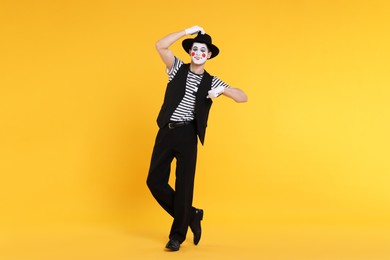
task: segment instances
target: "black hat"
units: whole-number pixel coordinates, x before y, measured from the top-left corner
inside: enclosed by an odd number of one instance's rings
[[[202,34],[199,32],[197,36],[195,38],[191,38],[183,40],[182,45],[185,51],[187,52],[191,49],[194,42],[202,43],[206,44],[210,52],[211,51],[212,53],[210,59],[215,57],[219,54],[219,50],[218,47],[212,44],[212,38],[207,34]]]

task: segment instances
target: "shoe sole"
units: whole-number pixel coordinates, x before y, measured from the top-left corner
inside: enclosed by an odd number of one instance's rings
[[[164,248],[167,250],[165,251],[172,252],[179,251],[179,249],[167,248],[168,247]]]

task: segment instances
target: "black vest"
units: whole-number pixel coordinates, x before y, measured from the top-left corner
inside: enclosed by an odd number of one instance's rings
[[[189,64],[183,64],[178,71],[174,78],[168,83],[165,94],[164,101],[157,119],[157,123],[160,128],[162,128],[168,124],[171,116],[181,101],[184,97],[187,77],[189,69]],[[204,144],[205,135],[207,124],[208,117],[212,102],[211,98],[207,98],[208,92],[211,88],[212,80],[213,77],[205,71],[201,81],[198,87],[198,90],[196,94],[195,109],[195,117],[197,133],[202,145]]]

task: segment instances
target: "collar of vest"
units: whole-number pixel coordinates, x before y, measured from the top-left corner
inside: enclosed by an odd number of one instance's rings
[[[181,66],[185,66],[189,72],[190,72],[196,75],[207,75],[205,74],[209,75],[209,73],[204,69],[203,73],[202,74],[198,74],[194,72],[193,73],[190,69],[190,63],[188,63]]]

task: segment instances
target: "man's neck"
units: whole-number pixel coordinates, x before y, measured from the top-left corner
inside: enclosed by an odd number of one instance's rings
[[[204,72],[204,68],[205,64],[198,65],[193,63],[193,61],[190,65],[190,71],[196,74],[203,74]]]

